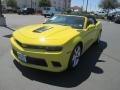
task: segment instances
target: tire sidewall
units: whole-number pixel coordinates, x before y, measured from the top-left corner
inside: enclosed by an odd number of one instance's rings
[[[96,39],[95,44],[99,44],[100,42],[101,35],[102,31],[101,30],[97,37],[97,41]]]
[[[69,70],[74,69],[77,67],[80,62],[80,58],[79,56],[79,60],[76,66],[74,68],[73,65],[72,59],[76,48],[79,47],[80,47],[80,57],[81,55],[81,47],[79,43],[78,45],[76,45],[71,54],[69,61],[68,68]]]

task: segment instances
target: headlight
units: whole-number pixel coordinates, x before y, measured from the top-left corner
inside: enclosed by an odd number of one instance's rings
[[[49,51],[61,51],[63,48],[59,46],[54,46],[56,47],[50,46],[44,48],[46,49],[44,50]]]

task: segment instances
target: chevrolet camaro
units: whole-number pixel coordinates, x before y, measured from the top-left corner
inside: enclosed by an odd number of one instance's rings
[[[93,16],[85,15],[87,16],[85,16],[65,15],[56,15],[46,21],[45,23],[41,24],[27,26],[19,29],[14,32],[10,40],[12,48],[11,53],[14,59],[15,60],[20,64],[27,67],[38,69],[46,71],[57,72],[61,72],[69,68],[70,69],[76,68],[79,64],[80,60],[80,56],[94,43],[98,44],[100,42],[100,38],[102,30],[102,26],[101,22],[96,20]]]

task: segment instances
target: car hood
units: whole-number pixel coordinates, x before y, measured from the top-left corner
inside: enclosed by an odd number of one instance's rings
[[[76,30],[78,29],[73,29],[72,27],[68,26],[59,25],[53,24],[37,24],[39,25],[35,25],[27,26],[15,31],[13,34],[13,37],[20,42],[25,44],[40,45],[60,45],[64,44],[68,41],[72,39],[74,37],[80,33]]]

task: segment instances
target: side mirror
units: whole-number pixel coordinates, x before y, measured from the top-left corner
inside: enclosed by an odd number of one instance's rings
[[[96,26],[94,24],[90,24],[87,28],[87,30],[94,28]]]

